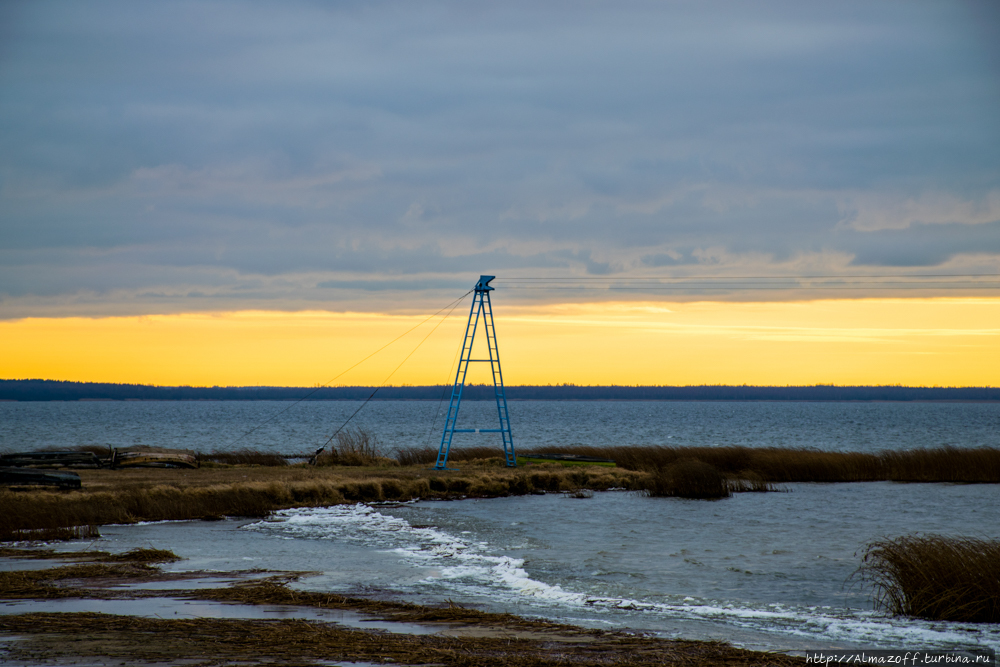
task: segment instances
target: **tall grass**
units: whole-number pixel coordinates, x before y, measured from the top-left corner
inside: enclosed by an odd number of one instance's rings
[[[757,448],[734,446],[710,447],[622,446],[574,446],[570,447],[545,447],[546,451],[554,453],[577,454],[615,460],[618,466],[626,469],[651,472],[659,471],[684,459],[695,459],[713,466],[728,477],[745,477],[749,472],[770,483],[807,482],[849,482],[872,481],[990,483],[1000,483],[1000,448],[959,449],[950,447],[869,453],[855,452],[829,452],[805,449]]]
[[[229,516],[262,517],[276,510],[292,507],[323,506],[349,502],[403,501],[415,498],[454,499],[464,497],[495,497],[547,491],[571,491],[579,489],[641,488],[644,475],[612,469],[505,469],[471,466],[462,474],[392,468],[343,469],[263,468],[201,470],[204,474],[224,473],[230,481],[203,486],[185,485],[184,479],[197,484],[197,478],[180,477],[173,471],[142,471],[143,479],[170,479],[173,483],[135,484],[103,490],[60,492],[41,490],[24,493],[0,489],[0,541],[43,539],[48,535],[36,531],[157,520],[213,519]],[[113,482],[120,477],[117,471],[101,471],[101,480]],[[232,481],[234,471],[258,477],[252,481]],[[288,479],[293,475],[309,473],[311,479]],[[184,471],[184,475],[195,475],[194,471]]]
[[[432,465],[436,462],[439,448],[426,447],[397,448],[395,457],[401,466]],[[475,446],[471,447],[456,447],[449,451],[449,461],[464,461],[494,459],[499,459],[503,457],[503,450],[498,447]]]
[[[861,566],[855,575],[873,587],[875,607],[896,615],[911,616],[933,620],[1000,623],[1000,541],[936,536],[905,536],[892,540],[881,540],[868,545],[864,553]]]
[[[315,459],[314,464],[320,466],[331,466],[335,465],[352,466],[375,466],[398,465],[397,461],[387,456],[383,445],[375,435],[366,430],[359,428],[343,430],[336,435],[336,444],[330,447],[328,452],[319,456]]]
[[[220,452],[216,451],[209,454],[198,454],[198,462],[211,462],[232,465],[283,466],[288,465],[288,461],[283,455],[249,449],[242,449],[228,452]]]
[[[724,475],[714,466],[695,459],[683,459],[672,464],[652,475],[647,491],[650,496],[678,497],[692,499],[717,499],[731,496],[731,490]]]

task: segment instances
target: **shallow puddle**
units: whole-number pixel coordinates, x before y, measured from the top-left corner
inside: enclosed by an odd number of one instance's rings
[[[294,619],[327,622],[355,629],[384,631],[396,634],[429,635],[447,630],[450,626],[440,625],[436,626],[372,619],[367,615],[351,610],[323,609],[296,606],[274,605],[245,605],[220,602],[166,598],[155,598],[112,600],[84,599],[72,599],[6,601],[0,604],[0,615],[35,613],[99,613],[150,618],[173,619],[206,618],[240,620],[271,620]]]

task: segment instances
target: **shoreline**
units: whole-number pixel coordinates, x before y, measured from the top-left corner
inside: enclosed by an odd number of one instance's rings
[[[733,493],[781,491],[781,484],[800,482],[844,483],[870,481],[977,484],[1000,484],[1000,449],[990,447],[974,449],[943,448],[869,453],[745,447],[546,447],[548,454],[565,454],[617,461],[616,467],[536,463],[508,468],[493,448],[469,448],[456,452],[449,463],[460,469],[440,471],[427,468],[436,456],[436,449],[398,450],[395,459],[380,456],[374,448],[339,446],[318,459],[318,465],[290,464],[280,456],[247,450],[226,454],[199,455],[199,468],[77,468],[83,488],[55,491],[40,487],[0,487],[0,503],[7,511],[0,515],[0,542],[94,535],[100,525],[165,520],[211,519],[226,516],[263,517],[276,510],[364,502],[503,497],[547,493],[588,493],[613,489],[693,498],[708,497],[696,489],[684,491],[684,476],[693,474],[684,461],[695,461],[714,474],[715,498]],[[214,462],[212,458],[233,458],[231,463]],[[520,452],[521,457],[531,456],[531,450]]]
[[[227,618],[164,619],[119,614],[39,612],[0,615],[0,655],[8,665],[69,664],[82,659],[100,658],[103,664],[205,665],[233,661],[248,665],[315,665],[331,660],[368,661],[407,664],[509,666],[554,664],[585,667],[608,664],[642,667],[657,665],[771,665],[778,667],[804,664],[804,659],[780,653],[754,652],[718,642],[662,639],[624,631],[595,630],[506,614],[489,613],[457,605],[433,606],[296,591],[286,585],[300,573],[255,573],[255,578],[238,580],[225,587],[202,589],[135,590],[136,584],[173,580],[181,582],[216,577],[218,573],[188,572],[167,577],[150,563],[176,559],[170,552],[142,550],[115,555],[99,552],[67,555],[39,549],[2,549],[0,557],[56,560],[71,564],[44,569],[0,572],[0,598],[7,600],[141,600],[147,604],[159,600],[206,600],[232,606],[229,611],[268,605],[305,610],[341,610],[352,615],[334,620]],[[124,591],[115,587],[125,584],[133,587]]]

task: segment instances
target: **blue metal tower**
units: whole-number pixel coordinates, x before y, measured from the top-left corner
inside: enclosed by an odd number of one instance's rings
[[[516,458],[509,419],[489,293],[495,289],[488,285],[496,277],[483,275],[476,284],[463,344],[439,451],[434,469],[445,471],[454,433],[500,433],[503,439],[504,453],[507,466],[516,467]],[[476,362],[489,362],[491,367],[500,428],[496,429],[457,429],[456,424],[469,365]],[[480,318],[482,318],[486,332],[489,359],[471,359],[473,344]]]

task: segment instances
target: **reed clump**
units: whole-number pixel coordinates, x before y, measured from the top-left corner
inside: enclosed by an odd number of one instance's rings
[[[908,536],[874,542],[865,549],[861,566],[854,576],[873,587],[873,600],[876,608],[894,615],[910,616],[932,620],[993,623],[1000,622],[1000,541],[931,535],[927,536]]]
[[[336,444],[332,445],[328,451],[314,458],[313,464],[319,466],[367,466],[390,467],[399,465],[398,461],[386,455],[385,448],[376,436],[368,431],[360,428],[342,430],[335,436]]]
[[[866,453],[862,452],[833,452],[804,449],[774,448],[756,448],[736,446],[707,447],[629,446],[574,446],[570,447],[545,447],[547,453],[573,454],[614,460],[619,468],[655,473],[683,459],[696,459],[714,467],[730,478],[741,478],[747,472],[768,483],[813,482],[851,482],[874,481],[978,483],[1000,483],[1000,447],[958,448],[950,447]],[[531,454],[529,449],[521,454]]]
[[[697,459],[682,459],[651,475],[647,491],[648,495],[656,497],[677,497],[691,499],[717,499],[731,496],[731,490],[724,475],[715,467]]]

